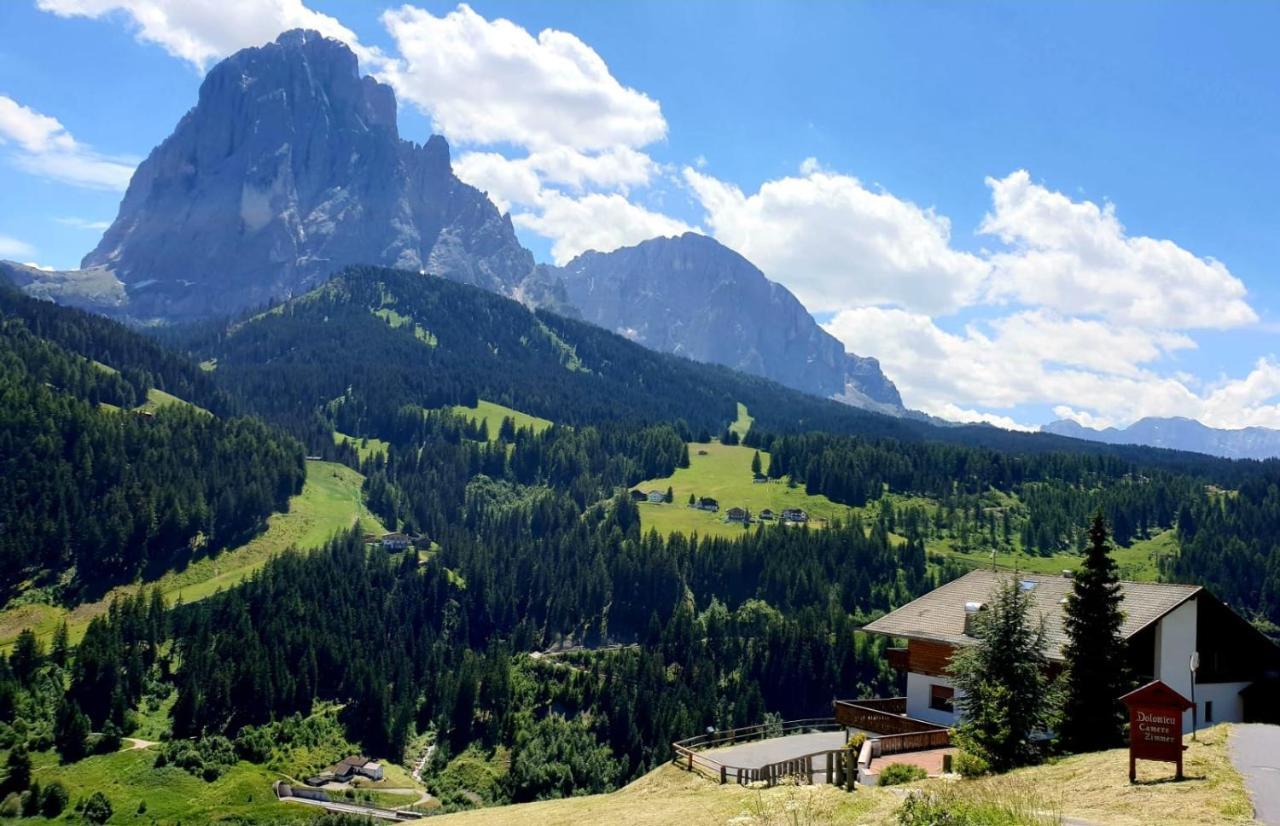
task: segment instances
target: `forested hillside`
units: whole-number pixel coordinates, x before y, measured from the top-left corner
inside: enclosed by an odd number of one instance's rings
[[[180,561],[182,551],[247,530],[298,487],[305,447],[361,469],[367,506],[388,528],[412,535],[414,546],[391,554],[357,532],[337,534],[321,552],[283,554],[233,589],[193,604],[164,607],[156,596],[130,598],[91,623],[77,652],[24,635],[0,675],[0,734],[37,752],[55,748],[69,762],[132,731],[163,739],[151,780],[176,767],[213,785],[248,764],[303,777],[355,748],[400,766],[429,753],[423,781],[447,809],[612,789],[668,758],[670,741],[706,729],[829,713],[831,697],[898,692],[880,640],[857,633],[859,625],[965,571],[972,551],[1033,554],[1075,553],[1092,512],[1102,509],[1122,546],[1176,529],[1184,549],[1162,574],[1208,584],[1262,624],[1276,621],[1276,466],[972,427],[940,428],[863,412],[725,370],[651,352],[607,332],[446,281],[387,270],[349,270],[310,294],[232,324],[164,334],[190,351],[180,357],[93,318],[77,344],[78,316],[58,316],[57,338],[36,336],[27,317],[4,320],[5,481],[23,542],[6,547],[26,576],[74,576],[81,587]],[[850,517],[810,528],[765,525],[711,538],[644,530],[642,509],[626,490],[674,474],[714,433],[733,451],[760,451],[767,477],[851,507]],[[186,389],[211,409],[249,412],[260,419],[234,419],[173,405],[146,417],[132,410],[151,388],[120,354],[133,352],[169,387]],[[455,407],[481,398],[530,415],[491,427]],[[35,467],[55,469],[47,489],[26,482]]]
[[[0,583],[6,601],[22,588],[53,586],[52,598],[70,601],[156,569],[162,571],[249,534],[300,488],[304,474],[300,444],[256,419],[218,417],[186,404],[171,404],[143,412],[131,410],[147,401],[150,389],[164,387],[186,393],[215,409],[230,408],[230,400],[193,366],[135,332],[85,313],[59,308],[0,289],[0,524]]]

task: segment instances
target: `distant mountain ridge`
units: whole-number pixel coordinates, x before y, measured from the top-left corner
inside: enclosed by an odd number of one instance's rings
[[[653,239],[607,253],[585,252],[561,268],[546,268],[563,282],[567,299],[587,320],[653,349],[724,365],[773,379],[796,389],[884,412],[899,413],[904,409],[897,388],[884,376],[876,359],[848,354],[836,338],[823,330],[789,290],[768,278],[746,258],[706,236],[690,232],[678,237]]]
[[[739,255],[708,238],[695,235],[661,239],[609,253],[586,253],[563,268],[535,266],[532,254],[519,243],[510,220],[483,193],[455,177],[446,140],[437,134],[421,146],[399,137],[394,91],[370,76],[360,76],[357,58],[345,44],[310,31],[294,30],[261,47],[243,49],[215,66],[202,82],[197,103],[136,170],[113,223],[76,271],[49,272],[11,262],[0,262],[0,271],[33,295],[139,322],[176,322],[234,314],[303,293],[350,265],[385,266],[458,281],[623,332],[645,346],[739,369],[810,393],[882,412],[904,414],[900,396],[875,359],[851,355],[818,325],[794,296]]]
[[[1191,419],[1179,417],[1149,417],[1142,419],[1123,429],[1112,428],[1100,429],[1088,428],[1070,420],[1060,420],[1041,426],[1042,432],[1111,444],[1132,444],[1195,452],[1232,459],[1266,459],[1280,456],[1280,430],[1257,427],[1238,429],[1215,429]]]

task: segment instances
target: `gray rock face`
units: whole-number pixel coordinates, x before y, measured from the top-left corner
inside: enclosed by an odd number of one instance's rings
[[[116,219],[81,267],[109,269],[126,287],[130,316],[172,320],[229,313],[301,292],[348,264],[375,264],[423,271],[508,294],[533,270],[533,256],[518,243],[512,225],[482,193],[453,176],[447,142],[435,135],[423,146],[399,139],[394,92],[370,77],[360,77],[356,57],[343,43],[296,29],[263,47],[245,49],[218,64],[202,83],[197,104],[135,172]]]
[[[1180,417],[1161,418],[1149,417],[1140,420],[1125,428],[1091,429],[1068,420],[1059,420],[1040,427],[1042,431],[1059,435],[1112,444],[1133,444],[1195,452],[1234,459],[1266,459],[1280,456],[1280,430],[1258,427],[1238,429],[1214,429],[1194,420]]]
[[[679,237],[654,239],[609,253],[587,252],[560,268],[539,268],[545,277],[553,274],[563,281],[568,300],[586,320],[619,333],[652,349],[684,355],[695,360],[717,363],[765,377],[810,393],[893,413],[903,412],[901,396],[874,359],[847,354],[839,341],[821,329],[797,299],[783,286],[771,281],[745,258],[706,236],[690,233]]]

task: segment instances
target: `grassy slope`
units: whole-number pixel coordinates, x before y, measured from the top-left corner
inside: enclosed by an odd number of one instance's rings
[[[1128,547],[1115,549],[1114,556],[1122,579],[1140,581],[1153,581],[1159,578],[1158,560],[1177,553],[1177,540],[1173,530],[1167,530],[1150,538],[1135,542]],[[1084,557],[1068,554],[1059,554],[1047,557],[1017,553],[1000,553],[995,556],[994,562],[996,567],[1002,570],[1017,570],[1042,574],[1058,574],[1067,569],[1076,570]],[[971,564],[975,567],[990,567],[993,561],[990,553],[981,551],[966,553],[955,551],[945,540],[928,543],[928,550]]]
[[[775,480],[765,484],[755,484],[752,480],[751,465],[754,449],[741,446],[729,446],[714,442],[707,444],[689,443],[690,467],[677,469],[671,477],[644,481],[636,487],[642,490],[673,488],[673,502],[669,504],[640,503],[642,526],[667,534],[678,532],[706,535],[739,536],[744,529],[739,524],[729,525],[724,521],[725,513],[731,507],[746,507],[755,515],[767,507],[779,514],[783,508],[797,507],[805,509],[810,515],[810,525],[818,527],[835,518],[846,521],[859,515],[858,509],[832,502],[824,496],[807,495],[803,487],[790,487],[784,482]],[[697,496],[710,496],[719,500],[721,511],[715,514],[688,508],[687,503],[690,492]],[[768,468],[769,455],[761,452],[762,466]]]
[[[551,421],[484,400],[479,400],[477,407],[473,408],[458,406],[451,408],[452,412],[475,421],[485,421],[490,440],[496,440],[503,420],[506,416],[514,419],[517,429],[531,428],[536,432],[541,432],[552,425]]]
[[[868,813],[882,806],[885,793],[849,794],[827,786],[780,788],[769,790],[746,789],[735,785],[720,786],[698,775],[692,775],[670,765],[664,765],[615,793],[483,809],[445,816],[443,823],[473,826],[519,823],[523,826],[544,826],[597,823],[654,826],[661,824],[723,824],[760,808],[777,812],[790,800],[796,804],[794,814],[821,814],[821,820],[805,817],[746,821],[750,823],[816,823],[821,822],[862,823]],[[436,823],[440,818],[432,818],[417,823]]]
[[[745,437],[750,429],[754,421],[753,417],[749,415],[747,407],[743,403],[737,402],[737,417],[735,421],[729,425],[730,430],[737,434],[739,438]]]
[[[388,443],[374,437],[370,437],[364,440],[367,444],[361,445],[362,439],[339,432],[334,430],[333,436],[335,444],[340,444],[345,441],[350,442],[356,451],[361,463],[376,455],[387,456]]]
[[[289,547],[316,548],[336,532],[349,528],[358,517],[369,532],[383,532],[382,524],[365,509],[361,496],[362,475],[337,463],[308,461],[307,479],[302,492],[291,499],[289,512],[272,514],[265,531],[241,546],[195,562],[183,570],[166,573],[155,581],[171,604],[180,597],[186,602],[195,601],[237,584],[264,565],[269,558]],[[132,591],[137,586],[123,586],[99,601],[81,605],[69,611],[59,606],[43,604],[24,605],[0,612],[0,647],[9,646],[23,628],[32,627],[41,637],[49,637],[64,618],[68,621],[73,640],[78,640],[91,618],[104,613],[113,595]]]
[[[1172,777],[1172,764],[1139,762],[1139,783],[1129,785],[1126,749],[1067,758],[1057,762],[978,781],[953,781],[934,779],[915,784],[916,788],[951,789],[964,799],[1027,800],[1036,812],[1056,812],[1080,822],[1110,826],[1137,826],[1157,820],[1165,826],[1251,822],[1251,809],[1241,776],[1231,766],[1225,749],[1230,726],[1222,725],[1200,732],[1198,742],[1187,741],[1185,783],[1165,782]],[[531,826],[586,823],[683,824],[723,824],[741,816],[744,823],[836,823],[891,824],[903,797],[894,789],[861,789],[851,794],[823,786],[756,790],[718,784],[666,764],[616,793],[487,809],[446,816],[443,823],[464,826],[515,823]]]
[[[196,822],[205,823],[223,821],[242,823],[296,822],[306,817],[307,811],[277,803],[271,789],[272,782],[281,777],[264,768],[241,762],[213,783],[208,783],[176,767],[154,768],[155,749],[135,749],[91,757],[70,765],[60,765],[54,755],[47,753],[33,756],[33,778],[43,785],[58,779],[75,795],[87,796],[94,791],[103,791],[113,806],[112,824]],[[143,800],[146,804],[145,812],[138,812]]]
[[[170,405],[182,405],[193,407],[202,412],[208,413],[207,410],[166,392],[153,387],[148,389],[146,402],[133,409],[140,411],[153,412],[161,406]]]

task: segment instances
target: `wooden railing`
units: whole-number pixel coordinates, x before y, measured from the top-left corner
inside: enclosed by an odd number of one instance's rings
[[[851,788],[857,776],[857,755],[852,749],[825,750],[773,763],[754,769],[733,769],[725,766],[721,783],[727,782],[731,779],[741,785],[760,782],[770,787],[788,781],[803,784],[824,783]]]
[[[946,747],[950,745],[950,730],[934,723],[905,716],[906,698],[878,699],[849,701],[835,701],[834,706],[835,718],[843,725],[874,733],[879,746],[879,754],[896,754],[904,752]]]
[[[907,752],[927,750],[939,748],[948,748],[951,744],[951,733],[949,729],[940,728],[927,731],[888,735],[875,738],[879,743],[880,756]]]
[[[891,735],[923,732],[936,730],[942,728],[936,724],[905,716],[905,698],[890,698],[885,700],[835,701],[834,706],[835,719],[843,725],[882,735]]]
[[[852,787],[858,771],[858,755],[847,749],[825,750],[761,766],[749,767],[725,763],[705,751],[718,747],[812,731],[837,731],[847,727],[869,732],[877,756],[946,747],[950,745],[950,729],[905,715],[906,698],[898,697],[851,701],[835,701],[835,718],[810,718],[771,725],[763,724],[709,732],[672,743],[674,764],[691,772],[697,772],[723,784],[732,782],[742,784],[761,782],[771,786],[788,779],[804,783],[823,782]]]
[[[803,782],[814,782],[814,773],[833,778],[839,773],[840,783],[846,782],[848,770],[837,758],[844,750],[823,751],[768,765],[753,767],[737,766],[725,763],[708,754],[703,750],[803,732],[828,731],[840,731],[844,726],[833,718],[806,718],[773,725],[764,724],[714,731],[677,741],[672,744],[675,764],[691,772],[697,772],[723,783],[734,782],[739,783],[764,782],[771,786],[787,778],[804,776],[809,778]]]

